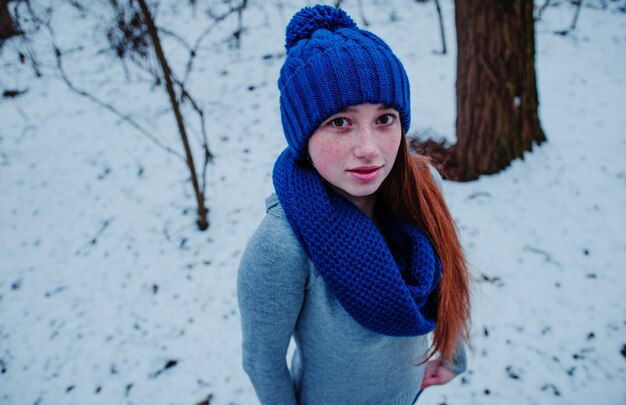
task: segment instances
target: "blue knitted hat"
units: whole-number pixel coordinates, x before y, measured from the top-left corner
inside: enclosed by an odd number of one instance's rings
[[[405,132],[410,128],[410,94],[408,78],[402,64],[385,42],[372,33],[358,28],[354,22],[343,10],[324,5],[304,8],[294,15],[286,30],[286,41],[287,57],[281,69],[279,81],[281,118],[284,132],[291,151],[299,159],[303,159],[306,155],[308,141],[311,135],[325,119],[349,107],[365,103],[382,104],[395,108],[399,112],[402,126]]]

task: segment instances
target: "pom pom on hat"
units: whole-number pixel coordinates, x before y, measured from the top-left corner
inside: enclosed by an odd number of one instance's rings
[[[308,7],[304,8],[294,15],[287,27],[286,32],[286,41],[285,46],[287,50],[291,49],[296,43],[302,39],[309,39],[317,29],[326,29],[333,32],[340,28],[356,28],[356,23],[343,10],[325,5],[319,5],[314,7]]]
[[[309,138],[325,119],[352,106],[366,103],[386,105],[398,110],[403,130],[408,131],[410,124],[410,94],[408,78],[402,64],[384,41],[372,33],[358,28],[355,23],[343,10],[323,5],[304,8],[294,15],[286,30],[286,42],[287,56],[281,69],[278,85],[280,93],[280,107],[283,130],[291,151],[297,159],[305,160]]]

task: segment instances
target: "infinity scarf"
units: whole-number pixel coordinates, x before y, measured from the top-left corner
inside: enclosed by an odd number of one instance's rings
[[[273,178],[275,190],[291,227],[329,289],[348,313],[365,328],[381,334],[393,336],[416,336],[426,334],[434,329],[436,318],[436,289],[441,276],[441,263],[426,235],[417,227],[389,213],[382,213],[380,217],[382,233],[361,210],[344,198],[326,187],[321,177],[308,163],[297,161],[287,148],[279,157],[274,165]]]

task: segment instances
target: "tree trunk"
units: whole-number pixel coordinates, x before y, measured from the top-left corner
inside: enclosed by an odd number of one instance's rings
[[[157,29],[151,13],[144,0],[137,0],[141,10],[151,38],[158,61],[162,69],[167,91],[172,107],[183,143],[185,151],[187,165],[189,169],[198,207],[198,218],[197,223],[200,230],[206,230],[209,225],[206,208],[204,204],[204,194],[200,187],[192,153],[179,103],[174,90],[171,71],[168,63],[162,48]]]
[[[538,119],[538,101],[535,72],[535,53],[533,0],[461,0],[455,2],[455,13],[458,49],[457,54],[457,76],[456,85],[457,107],[455,163],[458,167],[459,180],[472,180],[483,174],[496,173],[509,165],[511,161],[522,156],[525,151],[530,151],[534,142],[539,144],[547,140]]]
[[[8,0],[0,0],[0,41],[8,39],[18,34],[18,32],[14,23],[8,7]]]

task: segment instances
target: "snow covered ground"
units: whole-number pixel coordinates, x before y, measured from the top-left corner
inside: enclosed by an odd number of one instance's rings
[[[56,78],[33,79],[30,72],[2,62],[1,87],[30,89],[25,95],[0,102],[0,404],[200,404],[256,404],[255,394],[240,365],[240,335],[235,286],[237,264],[247,240],[264,214],[264,198],[272,192],[271,171],[275,158],[285,145],[281,132],[276,81],[282,60],[283,30],[298,4],[252,2],[240,51],[217,44],[200,52],[190,88],[206,108],[210,145],[217,158],[208,173],[209,231],[199,233],[194,226],[194,200],[183,164],[107,112],[71,92]],[[445,182],[444,191],[460,229],[474,275],[473,346],[467,373],[445,386],[427,389],[420,404],[626,404],[626,212],[626,14],[584,6],[576,30],[567,37],[553,33],[568,26],[575,9],[566,3],[547,9],[536,27],[541,122],[549,141],[499,174],[463,184]],[[385,39],[404,62],[412,82],[412,134],[426,133],[454,140],[455,37],[452,3],[443,1],[449,55],[438,55],[440,40],[434,4],[399,0],[364,2],[371,30]],[[126,85],[122,68],[95,52],[103,39],[90,36],[89,20],[74,19],[69,11],[60,14],[59,42],[96,43],[69,72],[80,83],[136,115],[168,145],[181,150],[165,93],[144,83]],[[196,18],[163,6],[157,21],[191,39],[207,24],[200,7]],[[226,37],[236,22],[228,20],[211,35]],[[347,2],[347,11],[362,25],[355,2]],[[185,54],[171,55],[181,68]]]

